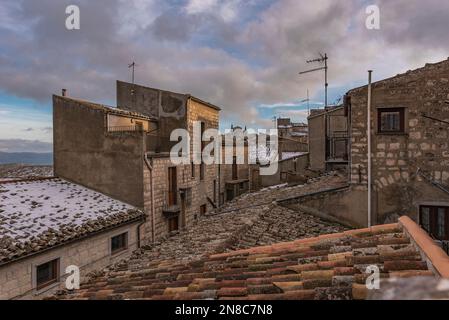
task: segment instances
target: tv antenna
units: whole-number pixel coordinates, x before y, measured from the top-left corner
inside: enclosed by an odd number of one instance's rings
[[[307,71],[299,72],[300,75],[317,71],[325,70],[325,108],[327,107],[328,103],[328,74],[327,76],[328,69],[327,60],[328,62],[328,57],[326,53],[325,52],[324,56],[320,53],[319,52],[320,58],[305,61],[308,63],[316,63],[316,62],[320,63],[324,63],[324,67],[315,68]]]
[[[128,68],[132,68],[132,84],[134,84],[135,74],[135,66],[137,66],[135,62],[133,61],[132,63],[128,65]]]
[[[307,98],[300,101],[300,103],[304,103],[307,102],[307,107],[308,115],[310,115],[310,105],[309,107],[310,100],[309,95],[309,91],[307,88]]]

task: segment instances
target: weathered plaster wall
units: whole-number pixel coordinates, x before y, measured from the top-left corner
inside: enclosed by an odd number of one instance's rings
[[[180,128],[186,128],[187,110],[187,106],[188,96],[186,95],[147,87],[125,82],[117,81],[117,107],[121,109],[137,112],[147,116],[151,116],[158,119],[158,130],[152,133],[152,142],[156,139],[158,139],[157,143],[148,143],[148,151],[169,152],[170,148],[173,144],[168,141],[173,130]]]
[[[326,139],[325,134],[325,120],[324,116],[314,116],[308,118],[309,130],[309,150],[310,164],[310,168],[314,170],[325,170],[325,160],[326,162],[325,153],[325,143]]]
[[[89,108],[79,101],[57,96],[53,96],[54,160],[54,169],[55,175],[96,190],[114,198],[138,207],[143,207],[143,185],[142,181],[143,169],[143,132],[108,133],[106,129],[106,114],[102,111]]]

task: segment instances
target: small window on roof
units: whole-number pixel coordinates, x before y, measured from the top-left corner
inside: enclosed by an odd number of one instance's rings
[[[47,262],[37,266],[36,269],[36,286],[37,290],[39,290],[52,284],[57,282],[59,277],[59,259],[54,259],[54,260]]]

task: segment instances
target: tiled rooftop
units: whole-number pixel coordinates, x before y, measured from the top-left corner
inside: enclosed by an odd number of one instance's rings
[[[126,204],[84,187],[56,178],[48,179],[28,180],[4,183],[0,183],[0,265],[15,259],[79,237],[82,237],[94,232],[143,217],[143,213]]]
[[[337,232],[346,230],[346,228],[338,224],[322,220],[322,219],[273,204],[273,200],[295,194],[302,194],[341,184],[340,177],[332,175],[318,178],[303,186],[288,187],[284,186],[269,188],[254,193],[246,194],[227,203],[215,212],[199,218],[195,224],[191,225],[188,229],[161,240],[150,246],[146,247],[140,252],[136,252],[136,257],[127,261],[128,267],[133,270],[138,269],[148,261],[167,259],[176,259],[183,262],[187,262],[199,259],[209,254],[253,246],[267,245],[278,242],[294,240],[300,238],[313,237],[321,234]]]
[[[137,270],[131,270],[124,266],[94,277],[74,293],[65,293],[57,297],[67,299],[251,299],[290,300],[315,299],[366,299],[368,292],[365,282],[368,275],[365,271],[368,265],[377,265],[381,273],[381,278],[424,276],[435,276],[415,245],[414,222],[407,218],[402,223],[377,226],[370,228],[349,231],[246,249],[209,255],[199,260],[188,263],[181,263],[173,259],[148,261]]]
[[[49,177],[53,177],[53,166],[35,165],[8,164],[0,165],[0,182],[9,181],[28,179],[40,178]]]

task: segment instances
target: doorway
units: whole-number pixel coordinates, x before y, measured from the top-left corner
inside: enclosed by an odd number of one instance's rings
[[[173,206],[177,205],[177,168],[175,167],[169,167],[168,170],[168,183],[169,187],[168,194],[168,206]]]

